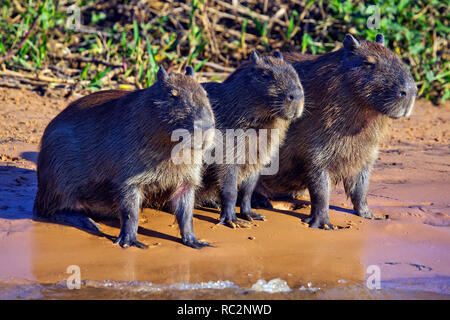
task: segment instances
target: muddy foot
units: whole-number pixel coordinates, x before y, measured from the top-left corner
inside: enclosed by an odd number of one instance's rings
[[[235,219],[234,220],[228,219],[223,219],[221,218],[217,225],[224,225],[229,227],[233,229],[240,228],[250,228],[249,222],[241,220]]]
[[[124,234],[120,234],[116,239],[114,242],[114,244],[118,244],[123,248],[127,248],[133,246],[142,249],[147,249],[148,247],[149,246],[141,242],[137,241],[137,239],[136,239],[131,236],[127,234],[123,235]]]
[[[262,215],[254,212],[249,212],[251,213],[241,213],[237,214],[238,217],[244,220],[250,221],[257,220],[263,221],[265,220],[265,216]]]
[[[182,240],[183,244],[195,249],[200,249],[204,247],[211,247],[211,246],[208,242],[202,241],[197,240],[195,236],[184,236]]]
[[[332,230],[337,228],[331,224],[328,217],[314,216],[310,216],[302,221],[308,224],[310,228],[319,228],[327,230]]]
[[[370,219],[374,219],[375,217],[371,210],[367,207],[357,210],[355,208],[357,215],[363,218]]]
[[[72,226],[79,229],[94,232],[100,232],[100,227],[95,221],[83,214],[79,212],[67,210],[57,212],[54,216],[50,217],[43,217],[35,216],[33,219],[36,221],[51,222],[64,225]]]

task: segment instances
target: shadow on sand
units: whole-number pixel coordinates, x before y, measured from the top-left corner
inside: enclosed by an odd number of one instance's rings
[[[39,152],[31,151],[26,151],[28,152],[23,152],[19,155],[23,158],[36,164],[37,166],[37,161]]]
[[[13,165],[0,166],[0,218],[10,220],[29,219],[33,219],[33,212],[32,214],[34,200],[37,189],[36,170],[20,168]],[[142,227],[139,227],[138,234],[161,239],[173,241],[178,243],[182,243],[180,239],[176,237]],[[95,232],[80,228],[77,229],[101,237],[106,237],[112,241],[116,240],[116,236],[109,235],[102,232]],[[24,152],[20,155],[26,159],[34,162],[37,161],[38,152]],[[98,221],[112,227],[120,229],[120,220],[104,221]],[[52,221],[40,219],[35,222],[58,224],[66,227],[67,225]]]

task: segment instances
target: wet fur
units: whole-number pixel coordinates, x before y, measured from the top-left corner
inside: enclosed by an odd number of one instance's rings
[[[360,46],[354,49],[343,48],[334,52],[318,56],[293,53],[284,53],[285,59],[291,62],[298,73],[305,91],[305,109],[302,117],[291,124],[280,152],[280,172],[273,176],[262,176],[256,190],[255,202],[261,201],[261,195],[270,199],[282,196],[294,196],[309,188],[312,204],[312,214],[308,222],[315,227],[330,226],[328,215],[328,201],[329,185],[343,182],[347,194],[352,200],[358,214],[367,217],[373,216],[367,206],[366,200],[370,170],[377,157],[379,144],[389,127],[390,117],[405,114],[415,96],[413,79],[397,55],[378,43],[365,41],[361,41]],[[406,85],[411,92],[410,100],[399,102],[397,98],[398,91]],[[366,60],[375,63],[369,65]]]
[[[147,89],[130,92],[115,90],[98,92],[80,99],[72,103],[50,122],[45,131],[41,141],[41,148],[38,159],[38,189],[33,209],[36,219],[45,218],[56,221],[64,220],[61,214],[76,215],[82,220],[84,215],[95,218],[121,218],[121,227],[120,244],[124,246],[138,244],[136,239],[138,212],[144,199],[148,201],[158,200],[165,195],[166,201],[173,202],[173,195],[180,190],[190,195],[201,183],[202,164],[176,165],[171,161],[171,151],[175,142],[171,142],[171,132],[175,129],[184,128],[192,131],[193,120],[200,119],[205,120],[214,126],[214,118],[204,90],[192,77],[176,74],[169,75],[165,72],[166,77]],[[193,195],[189,203],[183,203],[184,212],[177,209],[181,205],[176,201],[184,197],[178,197],[172,205],[179,221],[184,221],[180,226],[184,242],[186,237],[195,240],[192,229],[192,219]],[[175,89],[178,97],[171,96]],[[191,220],[186,222],[186,214]]]
[[[281,144],[292,118],[286,117],[286,113],[295,112],[294,118],[300,116],[303,108],[303,92],[297,75],[292,67],[281,59],[269,56],[261,59],[259,64],[249,63],[243,68],[238,70],[222,83],[207,83],[203,85],[208,94],[216,119],[216,128],[222,132],[224,149],[233,149],[236,155],[237,143],[225,144],[226,129],[240,129],[244,130],[255,129],[257,134],[259,129],[278,129]],[[261,169],[268,164],[278,146],[273,144],[268,133],[268,142],[267,151],[263,156],[259,156],[255,164],[250,164],[248,143],[246,143],[246,163],[237,165],[233,164],[225,164],[225,151],[224,153],[223,164],[212,164],[207,166],[203,178],[203,186],[197,193],[197,202],[202,203],[221,202],[221,222],[229,223],[236,220],[235,210],[237,191],[242,188],[248,199],[247,205],[241,205],[241,213],[249,219],[256,216],[251,212],[250,204],[251,194],[255,185]],[[285,98],[291,92],[295,92],[299,99],[294,103],[286,103]],[[262,76],[267,73],[273,77],[266,79]]]

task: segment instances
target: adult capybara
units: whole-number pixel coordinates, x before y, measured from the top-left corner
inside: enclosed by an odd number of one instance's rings
[[[198,202],[209,202],[219,200],[221,204],[220,223],[233,227],[241,225],[237,218],[235,210],[236,202],[239,188],[242,196],[240,207],[240,217],[248,220],[264,218],[251,210],[251,197],[261,170],[270,160],[278,148],[291,121],[302,114],[304,98],[302,87],[297,74],[291,65],[285,62],[281,54],[277,52],[272,56],[260,57],[254,50],[251,54],[251,61],[233,73],[222,83],[206,83],[202,84],[208,94],[216,119],[216,135],[215,144],[212,149],[215,154],[213,163],[208,163],[203,179],[203,185],[197,192]],[[228,139],[230,132],[234,139]],[[271,136],[275,132],[277,137]],[[231,154],[230,158],[226,157]]]
[[[194,78],[192,68],[188,67],[185,75],[168,73],[161,67],[157,75],[158,81],[147,89],[130,92],[114,90],[95,93],[73,102],[50,122],[43,134],[37,168],[38,188],[33,211],[36,219],[42,219],[96,231],[98,226],[89,218],[120,218],[121,227],[120,234],[115,242],[123,247],[134,246],[142,248],[147,246],[137,240],[139,212],[143,199],[166,195],[171,211],[175,214],[179,224],[183,243],[194,248],[199,248],[209,244],[197,240],[193,231],[193,210],[195,189],[201,184],[202,163],[174,164],[171,158],[171,151],[178,142],[172,140],[171,135],[174,130],[184,129],[190,132],[200,127],[208,132],[200,145],[193,145],[191,152],[203,152],[212,145],[213,135],[209,134],[214,125],[214,117],[205,91]]]
[[[348,33],[343,42],[343,48],[333,52],[317,56],[293,53],[284,55],[286,60],[291,62],[299,75],[305,92],[305,107],[304,116],[291,124],[280,152],[280,170],[277,175],[261,177],[255,193],[254,202],[255,207],[264,203],[264,196],[271,198],[281,195],[294,195],[307,187],[311,200],[311,214],[306,221],[312,227],[331,227],[328,214],[330,182],[335,183],[343,181],[346,193],[350,197],[357,215],[367,218],[374,217],[366,202],[370,170],[377,157],[379,143],[387,129],[391,118],[408,117],[411,113],[417,92],[416,86],[413,78],[398,56],[384,46],[384,38],[381,34],[377,35],[375,42],[358,40]]]

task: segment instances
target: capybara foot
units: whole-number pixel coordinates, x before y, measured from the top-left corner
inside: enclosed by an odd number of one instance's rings
[[[211,246],[208,242],[202,241],[197,240],[195,236],[193,235],[189,235],[191,236],[183,236],[182,240],[183,244],[195,249],[200,249],[204,247],[211,247]]]
[[[64,225],[72,226],[83,230],[95,232],[100,232],[100,227],[95,221],[81,213],[76,211],[67,210],[63,210],[58,212],[54,215],[50,217],[43,217],[35,216],[33,220],[42,221],[46,221]]]
[[[331,230],[336,228],[331,224],[329,219],[328,217],[318,216],[310,216],[304,219],[305,224],[306,223],[312,228],[319,228],[327,230]]]
[[[234,220],[230,219],[221,218],[218,224],[227,226],[233,229],[240,228],[248,228],[250,227],[248,222],[246,221],[235,219]]]
[[[257,220],[263,221],[265,220],[265,216],[262,215],[254,212],[249,212],[251,213],[241,213],[237,214],[238,217],[244,220],[250,221]]]
[[[123,234],[121,233],[114,242],[114,244],[118,244],[123,248],[127,248],[133,246],[134,246],[141,249],[147,249],[148,247],[149,246],[141,242],[137,241],[137,239],[128,234]]]
[[[375,217],[373,213],[369,208],[370,207],[366,206],[358,210],[358,209],[355,210],[358,216],[363,217],[361,218],[371,219],[375,218]]]
[[[207,200],[209,201],[204,201],[199,204],[203,207],[204,207],[216,209],[219,209],[220,207],[219,203],[213,200]]]
[[[262,195],[263,194],[254,193],[252,197],[251,204],[252,207],[254,208],[269,209],[273,209],[273,207],[271,203],[268,198]]]

